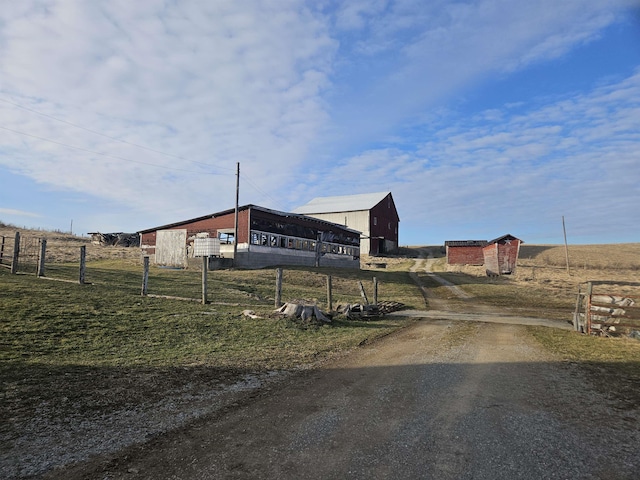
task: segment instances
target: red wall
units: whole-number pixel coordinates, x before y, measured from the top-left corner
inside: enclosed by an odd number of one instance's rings
[[[451,265],[484,265],[484,256],[482,247],[478,246],[447,246],[447,263]]]
[[[381,237],[394,242],[398,247],[399,219],[396,208],[391,195],[390,194],[370,210],[370,233],[371,237]],[[373,252],[375,243],[373,238],[371,244],[372,253],[379,253]],[[374,226],[374,216],[377,220]]]

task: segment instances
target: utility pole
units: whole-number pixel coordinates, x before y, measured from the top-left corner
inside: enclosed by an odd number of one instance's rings
[[[567,237],[566,233],[565,220],[564,216],[562,216],[562,220],[564,239],[565,246],[566,266],[567,272],[571,271],[570,270],[569,257],[568,250]]]
[[[233,265],[237,267],[237,256],[238,234],[238,227],[239,205],[239,188],[240,168],[240,164],[241,163],[237,162],[237,168],[236,177],[237,175],[236,184],[236,192],[235,209],[234,232]]]

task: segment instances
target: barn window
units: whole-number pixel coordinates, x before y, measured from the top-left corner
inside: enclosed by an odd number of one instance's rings
[[[375,215],[373,218],[373,224],[376,225],[377,225],[377,218]]]
[[[270,238],[270,243],[271,247],[277,247],[278,245],[278,237],[274,235],[271,235]]]
[[[389,221],[388,226],[388,230],[391,230],[391,224]]]
[[[251,237],[251,243],[257,245],[261,244],[260,243],[260,234],[256,232],[252,232]]]

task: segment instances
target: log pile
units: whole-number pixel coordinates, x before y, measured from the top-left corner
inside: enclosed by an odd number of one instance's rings
[[[339,306],[338,311],[350,319],[359,319],[377,317],[389,313],[403,309],[405,305],[399,302],[385,301],[384,302],[380,302],[376,305],[368,304],[348,304],[345,306]]]

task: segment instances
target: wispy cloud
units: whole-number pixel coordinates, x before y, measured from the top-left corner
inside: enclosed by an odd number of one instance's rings
[[[333,174],[354,177],[365,171],[366,182],[358,185],[359,189],[392,190],[404,214],[402,220],[411,225],[428,225],[441,232],[445,226],[453,237],[457,233],[463,237],[489,236],[516,229],[535,240],[549,238],[561,215],[570,216],[576,236],[601,235],[621,230],[632,231],[640,220],[640,89],[640,71],[623,81],[599,87],[588,93],[563,98],[527,109],[524,113],[514,114],[507,108],[465,119],[448,119],[446,129],[437,124],[423,125],[425,136],[432,139],[410,149],[386,148],[366,152],[346,160]]]
[[[42,215],[32,212],[23,211],[19,210],[6,208],[1,208],[0,206],[0,214],[5,215],[19,217],[23,217],[38,218],[42,217]]]

